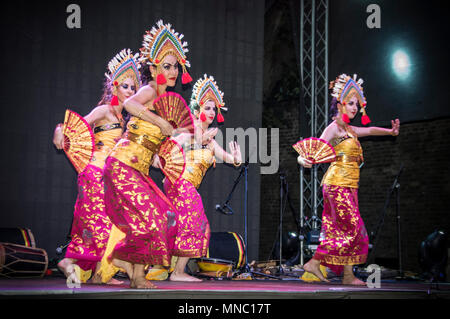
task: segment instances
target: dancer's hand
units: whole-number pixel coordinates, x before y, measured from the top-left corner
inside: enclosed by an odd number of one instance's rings
[[[303,158],[300,156],[298,156],[297,160],[298,164],[299,164],[306,168],[311,168],[312,166],[312,162],[308,160]]]
[[[398,136],[399,134],[400,127],[400,123],[399,119],[395,119],[397,120],[391,120],[392,129],[391,130],[391,135],[394,136]]]
[[[55,129],[53,138],[53,142],[55,146],[58,150],[60,150],[64,148],[64,135],[62,132],[62,126],[60,125],[58,125]]]
[[[158,155],[156,154],[155,153],[153,160],[152,166],[154,167],[162,170],[163,169],[162,164]]]
[[[217,133],[218,132],[218,128],[212,128],[210,129],[209,129],[203,134],[202,139],[202,143],[203,145],[208,144],[210,143]]]
[[[242,161],[242,157],[241,153],[240,146],[237,142],[233,141],[232,140],[229,144],[229,145],[233,159],[235,165],[241,165]]]
[[[161,131],[162,134],[166,136],[170,136],[174,135],[175,131],[174,127],[167,121],[165,119],[161,118],[160,119],[158,122],[158,126],[160,127]]]

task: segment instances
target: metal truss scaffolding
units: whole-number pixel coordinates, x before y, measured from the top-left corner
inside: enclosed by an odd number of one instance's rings
[[[303,95],[301,98],[304,100],[299,105],[305,109],[299,113],[305,115],[300,117],[301,127],[306,128],[301,132],[302,138],[312,136],[319,137],[328,124],[328,0],[301,0],[300,17],[300,62],[301,82]],[[305,216],[311,216],[310,223],[311,229],[316,230],[320,229],[318,213],[323,207],[323,200],[321,195],[319,196],[321,178],[324,172],[325,166],[319,165],[315,165],[311,170],[300,167],[300,217],[302,230],[305,222]],[[304,264],[303,255],[304,241],[300,240],[300,264]]]

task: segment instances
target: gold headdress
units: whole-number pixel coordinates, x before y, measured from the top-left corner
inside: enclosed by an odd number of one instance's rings
[[[146,31],[143,37],[143,41],[141,50],[140,62],[158,67],[166,56],[170,54],[174,55],[181,66],[183,70],[182,79],[183,84],[190,83],[192,79],[186,69],[186,67],[190,67],[190,63],[186,58],[186,52],[188,52],[187,46],[187,42],[182,42],[184,35],[176,32],[171,28],[171,24],[164,24],[162,20],[158,20],[156,28],[152,27],[151,31]],[[166,80],[162,74],[158,74],[157,79],[156,78],[157,84],[162,84],[166,83]]]
[[[108,68],[109,72],[105,73],[105,76],[110,80],[112,88],[112,92],[113,96],[111,100],[111,105],[118,105],[117,91],[117,87],[126,79],[131,78],[135,85],[137,91],[140,85],[139,65],[137,62],[138,54],[133,55],[131,49],[122,49],[108,64]]]
[[[370,123],[370,119],[367,115],[365,110],[367,103],[363,91],[362,85],[364,81],[362,79],[358,79],[356,74],[353,75],[353,78],[345,74],[341,74],[335,81],[330,82],[330,89],[333,90],[331,95],[337,99],[342,106],[342,110],[340,110],[342,114],[342,120],[347,123],[349,123],[349,120],[345,105],[353,96],[356,96],[359,102],[361,108],[360,112],[364,114],[361,119],[363,125]]]
[[[206,117],[202,110],[205,102],[209,100],[213,100],[218,110],[217,121],[220,123],[224,122],[223,114],[222,116],[221,111],[222,109],[227,111],[227,108],[224,108],[223,93],[219,89],[216,82],[212,76],[208,76],[204,73],[204,77],[199,79],[194,85],[190,104],[192,112],[197,106],[200,108],[200,117],[201,121],[205,121]]]

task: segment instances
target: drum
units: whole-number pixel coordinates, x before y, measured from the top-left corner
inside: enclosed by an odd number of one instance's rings
[[[37,248],[27,247],[28,246],[0,242],[0,277],[13,278],[29,278],[42,277],[45,275],[48,265],[48,256],[45,250]]]
[[[217,278],[230,278],[234,275],[232,271],[234,267],[234,263],[232,261],[212,258],[206,258],[202,257],[197,259],[197,264],[199,269],[199,273],[197,275],[201,276]]]
[[[238,269],[245,265],[246,261],[245,258],[245,245],[243,240],[241,236],[234,232],[212,232],[211,234],[209,246],[208,251],[206,257],[218,260],[223,260],[232,263],[234,268]]]
[[[234,264],[232,261],[219,259],[211,258],[198,258],[197,263],[201,272],[230,272],[234,268]]]
[[[35,248],[36,246],[35,239],[33,234],[30,229],[26,228],[0,228],[0,242],[11,243]]]

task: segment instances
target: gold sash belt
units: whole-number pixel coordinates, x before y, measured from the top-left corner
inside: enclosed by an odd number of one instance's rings
[[[344,155],[340,155],[336,157],[336,161],[339,162],[357,162],[359,165],[361,162],[361,157],[359,156],[352,156]]]
[[[158,152],[161,145],[157,145],[149,140],[147,138],[145,135],[139,135],[131,132],[127,132],[124,137],[129,140],[133,142],[143,146],[149,150],[154,154]]]

